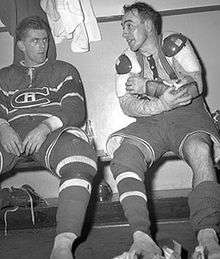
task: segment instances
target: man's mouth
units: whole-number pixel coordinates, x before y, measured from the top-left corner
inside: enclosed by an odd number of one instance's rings
[[[130,39],[126,41],[128,42],[127,43],[130,45],[134,43],[134,39]]]

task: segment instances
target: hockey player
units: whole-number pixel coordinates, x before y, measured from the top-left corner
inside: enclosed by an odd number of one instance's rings
[[[92,181],[97,169],[95,152],[88,142],[87,136],[80,128],[84,122],[86,113],[84,89],[77,69],[66,62],[47,59],[48,45],[48,37],[49,27],[38,17],[27,17],[18,24],[16,31],[16,39],[17,45],[24,55],[24,59],[0,70],[0,169],[2,174],[12,168],[21,155],[30,156],[47,168],[60,179],[57,215],[57,233],[50,259],[72,259],[72,244],[80,234],[91,191]]]
[[[171,151],[186,161],[193,171],[193,189],[189,196],[190,220],[197,237],[198,243],[208,251],[208,259],[215,259],[220,258],[220,248],[217,235],[220,230],[220,186],[217,182],[214,162],[218,160],[220,140],[218,132],[211,117],[204,104],[200,65],[193,49],[188,39],[180,33],[161,33],[161,17],[155,10],[145,3],[137,2],[129,6],[124,6],[124,14],[122,18],[122,23],[123,36],[127,42],[129,47],[116,62],[116,87],[118,99],[122,110],[128,116],[136,118],[136,121],[110,136],[107,142],[107,149],[113,157],[111,168],[119,190],[119,198],[126,216],[133,232],[133,243],[129,251],[122,254],[116,259],[134,259],[140,257],[146,259],[160,258],[161,250],[151,237],[149,215],[147,205],[147,199],[144,182],[147,169],[166,152]]]

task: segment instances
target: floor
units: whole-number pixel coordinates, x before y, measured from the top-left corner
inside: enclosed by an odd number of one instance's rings
[[[4,236],[3,232],[0,233],[0,259],[49,259],[50,251],[52,247],[53,238],[55,234],[55,228],[43,228],[39,229],[9,230],[7,236]],[[130,227],[126,224],[121,225],[95,227],[90,230],[88,235],[81,240],[75,249],[75,253],[76,259],[110,259],[119,254],[120,254],[128,249],[131,241],[130,237]],[[155,238],[160,246],[166,245],[172,248],[172,241],[173,239],[181,244],[183,249],[182,259],[188,258],[193,249],[195,242],[190,225],[189,225],[188,221],[166,221],[160,222],[154,228],[156,232]],[[84,231],[86,233],[86,227]]]

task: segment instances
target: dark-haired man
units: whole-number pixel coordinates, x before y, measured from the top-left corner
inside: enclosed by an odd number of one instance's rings
[[[79,128],[84,123],[86,112],[84,90],[80,76],[76,68],[66,62],[47,59],[49,26],[39,17],[27,17],[18,24],[16,31],[16,37],[17,45],[24,54],[24,60],[13,64],[0,70],[0,165],[1,173],[11,169],[15,164],[21,155],[31,156],[61,179],[60,180],[57,215],[57,233],[50,259],[72,259],[72,245],[76,238],[80,235],[88,202],[90,197],[92,181],[97,169],[95,152],[89,144],[86,134]]]
[[[113,156],[111,168],[118,187],[120,200],[126,216],[133,232],[133,243],[129,251],[122,254],[116,259],[133,259],[140,255],[145,259],[159,258],[161,250],[151,238],[150,225],[144,181],[145,173],[152,163],[170,150],[186,161],[193,171],[193,189],[189,196],[190,218],[193,228],[197,236],[198,243],[207,249],[209,259],[215,259],[220,258],[220,248],[217,235],[220,230],[220,186],[217,182],[214,163],[219,157],[219,135],[211,117],[206,108],[202,96],[203,90],[200,65],[191,45],[186,37],[179,33],[164,34],[160,32],[161,24],[160,15],[146,3],[138,2],[128,6],[124,6],[124,14],[122,18],[122,23],[123,36],[127,42],[129,47],[119,58],[116,64],[117,75],[116,86],[118,99],[123,112],[136,120],[125,128],[111,135],[107,143],[107,149]],[[129,75],[124,84],[124,78]]]

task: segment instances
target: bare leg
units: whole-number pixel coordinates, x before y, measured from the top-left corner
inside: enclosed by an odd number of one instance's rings
[[[213,145],[212,141],[208,135],[203,133],[197,133],[199,134],[194,134],[188,137],[185,142],[183,146],[183,151],[184,157],[186,161],[192,169],[193,173],[193,188],[205,181],[212,181],[216,182],[217,181],[216,174],[213,164],[212,152]]]
[[[216,173],[214,168],[213,157],[213,144],[209,136],[203,133],[198,133],[200,134],[195,134],[188,137],[183,146],[183,151],[184,157],[187,162],[191,167],[193,171],[193,190],[189,197],[190,217],[192,225],[194,229],[197,234],[198,243],[206,249],[208,253],[208,259],[215,259],[220,258],[220,248],[218,238],[216,232],[219,232],[220,216],[220,187],[218,183],[217,184]]]

